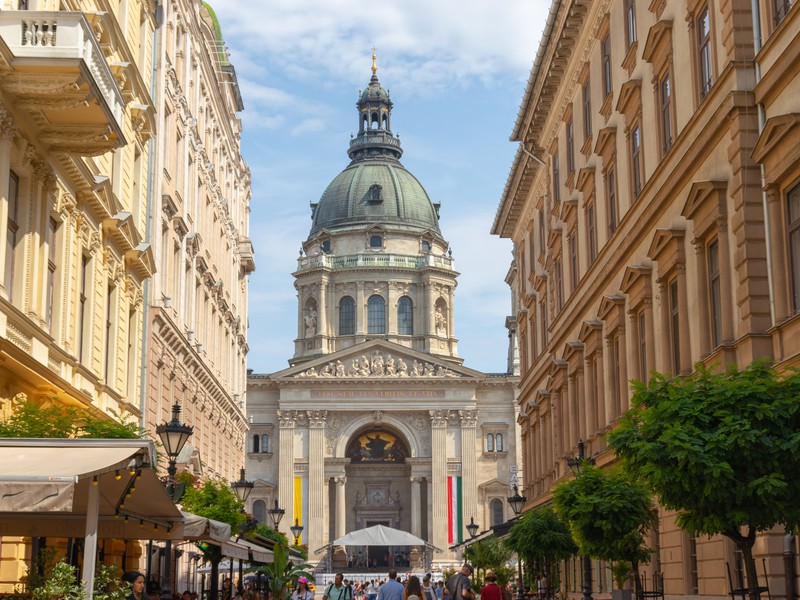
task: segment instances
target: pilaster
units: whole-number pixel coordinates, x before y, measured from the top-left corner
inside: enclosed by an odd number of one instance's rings
[[[431,463],[432,475],[431,479],[432,515],[432,529],[429,533],[433,545],[441,549],[447,548],[447,455],[446,440],[448,415],[449,411],[445,410],[429,410],[429,415],[431,422],[431,433],[432,459]]]
[[[476,437],[476,428],[478,411],[474,409],[466,409],[457,411],[460,417],[461,435],[462,492],[463,505],[462,525],[465,529],[471,518],[479,517],[477,492]],[[469,539],[469,535],[466,529],[462,534],[464,540]]]
[[[293,497],[294,455],[294,438],[295,418],[294,411],[286,411],[278,410],[277,414],[279,423],[279,482],[278,487],[279,505],[291,513],[294,505]],[[294,523],[292,514],[287,514],[281,521],[279,528],[286,536],[291,535],[288,528]]]
[[[324,479],[324,453],[325,449],[324,438],[325,425],[328,411],[324,410],[307,411],[309,434],[309,475],[308,522],[305,526],[308,547],[315,549],[324,546],[323,537],[327,496],[318,492],[323,489]]]

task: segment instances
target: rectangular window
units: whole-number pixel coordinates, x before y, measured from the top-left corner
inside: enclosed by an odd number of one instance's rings
[[[81,362],[85,361],[85,349],[86,329],[88,321],[88,296],[89,258],[84,254],[81,259],[79,304],[78,343],[78,358]]]
[[[105,333],[104,375],[106,386],[113,387],[114,382],[112,381],[113,375],[113,333],[112,324],[114,311],[115,295],[115,286],[108,286],[107,291],[106,304]]]
[[[669,73],[666,73],[659,83],[659,95],[661,114],[662,155],[666,154],[670,148],[672,143],[672,87]]]
[[[646,319],[644,311],[640,311],[637,317],[638,331],[639,368],[640,378],[642,382],[647,383],[649,376],[647,364],[647,342]]]
[[[48,231],[47,235],[48,253],[47,287],[46,294],[46,321],[48,328],[52,327],[55,279],[56,279],[56,236],[58,224],[55,220],[50,219],[48,223]]]
[[[587,77],[587,81],[583,85],[583,115],[584,135],[584,139],[588,139],[592,134],[592,122],[591,99],[591,94],[590,81]]]
[[[635,0],[625,0],[625,16],[626,38],[626,47],[630,48],[637,39],[635,4]]]
[[[540,209],[538,212],[539,238],[539,251],[544,253],[546,245],[545,230],[545,225],[544,210]]]
[[[601,49],[602,53],[603,88],[603,93],[605,98],[612,93],[613,86],[612,75],[611,50],[610,34],[606,34],[602,41]]]
[[[560,311],[563,306],[563,277],[562,262],[560,258],[555,261],[554,270],[554,277],[556,309]]]
[[[631,171],[633,196],[636,197],[640,194],[642,186],[641,145],[641,137],[639,124],[638,123],[632,127],[630,134],[631,156]]]
[[[543,352],[548,343],[548,325],[546,304],[544,301],[540,303],[540,319],[539,319],[542,329],[542,346]]]
[[[686,591],[690,594],[695,595],[699,593],[697,546],[695,537],[689,537],[689,590]]]
[[[617,198],[616,189],[615,168],[612,164],[606,172],[606,186],[608,205],[608,222],[609,236],[611,236],[616,230],[618,222]]]
[[[680,371],[680,318],[678,296],[678,284],[677,280],[673,280],[668,287],[668,293],[670,321],[670,336],[672,355],[672,373],[677,375]]]
[[[7,230],[7,243],[5,265],[5,283],[8,297],[12,298],[14,278],[15,256],[15,252],[17,240],[18,224],[19,186],[19,177],[11,170],[9,181],[8,209]]]
[[[792,0],[773,0],[774,22],[775,26],[777,27],[787,15],[792,6]]]
[[[620,386],[621,382],[620,357],[620,342],[619,335],[614,335],[611,339],[611,363],[610,367],[611,383],[611,397],[614,417],[619,414],[620,400]]]
[[[793,312],[800,312],[800,185],[796,185],[793,189],[789,191],[787,198],[788,210],[788,240],[791,275],[792,303]]]
[[[578,264],[578,256],[577,233],[575,230],[568,238],[568,245],[570,257],[570,261],[571,291],[573,291],[577,288],[579,279]]]
[[[710,30],[710,23],[708,7],[706,6],[699,14],[695,21],[697,33],[698,71],[700,79],[700,95],[703,99],[710,90],[713,83],[712,58],[711,53]]]
[[[552,186],[553,202],[557,204],[560,202],[560,187],[559,164],[558,152],[556,148],[556,150],[552,156],[552,171],[553,181]]]
[[[710,324],[712,347],[715,348],[720,345],[722,336],[721,315],[721,296],[720,277],[718,240],[714,239],[707,247],[709,297],[711,314]]]
[[[596,216],[594,203],[590,203],[586,208],[587,245],[589,264],[593,263],[596,257],[597,250],[596,227]]]
[[[574,123],[571,117],[566,126],[566,130],[568,173],[572,173],[575,168],[574,145]]]

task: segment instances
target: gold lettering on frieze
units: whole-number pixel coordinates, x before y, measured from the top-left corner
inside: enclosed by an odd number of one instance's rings
[[[372,391],[368,390],[311,390],[311,399],[324,399],[371,398],[445,398],[445,390],[376,390]]]

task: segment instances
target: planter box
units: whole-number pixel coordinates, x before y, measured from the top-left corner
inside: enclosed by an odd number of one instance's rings
[[[632,600],[633,591],[629,589],[620,590],[614,589],[616,590],[612,590],[612,600]]]

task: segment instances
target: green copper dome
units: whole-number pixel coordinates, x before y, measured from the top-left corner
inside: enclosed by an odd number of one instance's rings
[[[370,225],[382,225],[392,229],[408,231],[432,231],[441,237],[438,221],[438,205],[434,205],[420,182],[402,166],[399,160],[402,155],[400,140],[391,132],[391,116],[392,102],[378,80],[373,56],[373,75],[367,88],[360,96],[356,104],[359,116],[359,133],[350,143],[348,153],[352,161],[328,186],[318,203],[313,206],[311,236],[322,229],[332,230]]]

